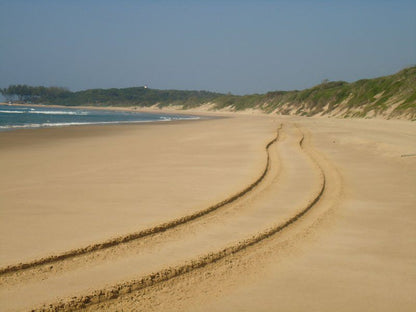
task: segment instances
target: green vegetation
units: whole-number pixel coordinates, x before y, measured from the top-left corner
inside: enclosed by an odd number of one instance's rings
[[[358,117],[362,118],[381,115],[387,118],[401,118],[416,119],[416,66],[402,70],[394,75],[370,79],[364,79],[351,83],[340,81],[325,81],[317,86],[303,90],[269,92],[265,94],[255,94],[242,96],[201,91],[161,90],[137,87],[118,89],[93,89],[82,91],[72,92],[65,88],[53,87],[34,87],[23,85],[13,85],[0,90],[8,101],[13,101],[48,104],[77,106],[82,105],[110,106],[150,106],[157,105],[161,107],[171,105],[178,105],[185,109],[208,103],[214,104],[214,109],[231,109],[236,111],[252,108],[261,110],[267,113],[294,114],[306,116],[325,114],[347,117]]]
[[[7,88],[0,90],[1,93],[5,96],[8,101],[13,101],[48,104],[75,106],[83,105],[110,106],[151,106],[157,104],[161,106],[178,104],[188,107],[199,105],[217,98],[221,94],[204,91],[159,90],[142,87],[137,87],[118,89],[114,88],[110,89],[91,89],[83,91],[71,92],[64,88],[54,87],[34,87],[23,85],[12,85]]]
[[[416,66],[402,70],[394,75],[370,79],[364,79],[351,83],[340,81],[330,82],[326,81],[321,84],[311,88],[299,91],[279,91],[258,95],[237,96],[231,95],[222,96],[215,100],[216,108],[230,107],[236,110],[243,110],[249,108],[256,108],[268,113],[274,112],[284,114],[294,114],[306,116],[311,116],[319,114],[324,114],[362,118],[381,115],[387,118],[397,118],[402,116],[409,119],[416,119]]]

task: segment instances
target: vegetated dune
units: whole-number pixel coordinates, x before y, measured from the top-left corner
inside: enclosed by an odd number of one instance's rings
[[[341,310],[412,311],[416,303],[413,295],[416,283],[416,223],[414,190],[416,186],[416,125],[407,121],[361,120],[326,118],[251,116],[240,116],[159,125],[103,127],[79,127],[67,129],[6,133],[0,135],[4,148],[0,153],[4,171],[8,178],[2,186],[2,206],[14,208],[3,210],[2,249],[8,251],[3,257],[4,269],[0,271],[0,308],[5,311],[29,310],[52,311],[86,310],[91,311],[240,311],[303,310],[326,311]],[[52,155],[58,160],[42,168],[42,161]],[[24,180],[20,171],[6,169],[17,165],[26,170]],[[95,181],[88,192],[81,192],[87,181]],[[34,199],[32,206],[20,198],[21,194]],[[65,203],[75,192],[84,196]],[[39,227],[33,223],[51,221],[48,227]],[[26,240],[39,243],[32,247]],[[61,158],[72,150],[70,158]],[[96,197],[104,191],[105,198]],[[69,188],[62,193],[63,184]]]
[[[312,88],[299,91],[282,91],[272,92],[262,95],[250,95],[241,97],[233,96],[224,98],[215,103],[215,108],[223,108],[230,107],[234,110],[257,109],[269,113],[276,113],[286,115],[311,116],[318,116],[325,115],[329,116],[365,118],[404,119],[412,120],[416,119],[416,67],[410,67],[403,70],[393,75],[371,79],[364,79],[351,83],[340,81],[325,81],[321,84]]]
[[[393,75],[370,79],[362,79],[351,83],[325,80],[317,86],[303,90],[269,92],[265,94],[254,94],[242,96],[202,91],[162,90],[140,87],[117,89],[93,89],[75,92],[63,88],[49,87],[32,87],[24,85],[9,86],[9,88],[0,89],[4,96],[11,99],[17,99],[22,102],[77,106],[81,105],[135,107],[149,107],[158,108],[167,107],[179,109],[201,108],[216,111],[238,111],[257,110],[265,113],[274,114],[306,116],[332,116],[343,117],[397,119],[416,120],[416,66],[404,69]]]

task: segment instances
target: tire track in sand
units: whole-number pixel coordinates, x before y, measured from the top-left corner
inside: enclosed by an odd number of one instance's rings
[[[162,269],[156,272],[128,282],[117,284],[111,287],[97,290],[87,295],[72,298],[72,299],[44,306],[34,311],[69,311],[81,309],[91,305],[104,302],[115,299],[123,295],[152,286],[185,274],[203,267],[244,250],[284,230],[307,214],[320,200],[326,189],[326,178],[325,173],[318,161],[309,153],[305,151],[304,145],[305,137],[301,131],[302,135],[298,143],[301,149],[314,163],[319,174],[319,188],[315,194],[303,208],[297,211],[289,218],[285,221],[255,234],[254,235],[239,242],[214,252],[210,252],[202,256],[179,265]]]
[[[169,249],[174,244],[198,233],[204,232],[209,233],[213,225],[237,218],[242,215],[246,216],[255,213],[258,207],[253,206],[253,200],[263,196],[273,190],[278,189],[285,184],[282,180],[282,162],[278,152],[287,142],[285,133],[281,125],[278,137],[278,144],[272,144],[269,151],[270,161],[267,173],[261,182],[254,189],[232,202],[210,214],[178,226],[172,229],[108,248],[54,262],[53,265],[46,264],[6,274],[0,276],[0,301],[9,296],[11,304],[14,300],[21,301],[20,299],[9,292],[9,295],[2,294],[2,289],[17,290],[24,285],[38,282],[53,283],[53,281],[69,274],[78,275],[90,268],[117,262],[122,268],[126,265],[119,263],[124,259],[149,255],[161,249]],[[30,290],[26,288],[23,292],[30,293],[38,291],[33,286]],[[177,263],[181,263],[187,259],[192,258],[196,255],[191,254]],[[102,283],[98,282],[89,289],[101,287]],[[144,275],[156,271],[157,267],[141,274]],[[201,254],[216,249],[214,248],[207,248]],[[109,271],[102,269],[102,275],[107,275]],[[120,281],[115,280],[106,284],[112,285]],[[131,280],[129,276],[119,280]],[[87,280],[96,280],[91,275]],[[167,264],[161,263],[159,267],[163,267]],[[137,266],[146,266],[145,262]],[[68,297],[64,294],[61,298]],[[136,270],[133,266],[132,272]],[[49,299],[44,302],[53,301]],[[85,292],[80,290],[80,294]],[[232,243],[228,242],[225,246]],[[69,281],[65,283],[73,283]]]
[[[305,135],[304,143],[305,151],[317,159],[325,172],[326,184],[324,193],[321,198],[305,216],[284,230],[246,249],[223,258],[214,263],[153,286],[124,295],[116,299],[89,306],[82,311],[94,312],[101,311],[171,311],[191,311],[202,306],[202,310],[212,310],[222,306],[214,303],[211,307],[210,303],[219,300],[224,303],[239,297],[241,293],[247,294],[246,287],[251,289],[256,282],[268,279],[270,266],[276,268],[280,262],[295,260],[319,240],[331,234],[336,218],[339,205],[343,198],[344,181],[341,173],[334,163],[314,147],[315,139],[308,130],[302,127]],[[263,298],[269,300],[271,293]],[[227,298],[225,302],[221,297]]]
[[[229,204],[234,202],[250,192],[263,180],[269,171],[270,165],[270,154],[269,150],[272,145],[278,141],[280,132],[284,124],[280,124],[275,137],[265,146],[266,155],[266,165],[260,176],[252,183],[239,192],[229,197],[218,203],[207,208],[185,216],[133,233],[131,233],[94,244],[64,252],[60,254],[52,255],[31,261],[14,264],[1,268],[0,269],[0,276],[9,273],[17,272],[23,270],[32,268],[72,258],[101,250],[106,249],[152,235],[166,231],[200,218],[209,214]]]

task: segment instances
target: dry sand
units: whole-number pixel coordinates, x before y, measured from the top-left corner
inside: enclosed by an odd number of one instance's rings
[[[416,306],[416,156],[408,156],[416,153],[416,125],[412,122],[264,116],[254,114],[227,118],[140,125],[98,126],[29,130],[0,133],[0,269],[0,307],[2,311],[20,311],[52,304],[52,308],[121,311],[334,311],[413,311]],[[67,256],[57,259],[49,257],[67,252]],[[113,239],[107,247],[98,244]],[[121,245],[116,237],[127,238]],[[129,238],[128,233],[142,233]]]
[[[245,119],[222,119],[137,125],[74,127],[17,131],[0,133],[0,169],[1,173],[0,188],[1,224],[0,228],[1,246],[0,266],[11,264],[74,248],[155,225],[206,207],[238,191],[246,184],[255,179],[264,166],[266,156],[263,150],[266,143],[274,136],[277,124],[272,118],[266,119],[252,117]]]

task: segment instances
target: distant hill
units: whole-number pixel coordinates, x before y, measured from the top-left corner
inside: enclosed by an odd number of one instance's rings
[[[72,92],[65,88],[57,87],[35,87],[24,85],[12,85],[7,88],[0,90],[3,95],[9,101],[17,102],[72,106],[88,105],[97,106],[152,106],[156,104],[161,106],[172,105],[186,105],[193,106],[214,100],[223,94],[204,91],[161,90],[146,88],[148,87],[141,87],[101,89],[90,89],[76,92]]]
[[[64,88],[54,87],[34,87],[23,85],[13,85],[0,90],[7,100],[22,102],[77,106],[82,105],[105,106],[132,106],[147,107],[156,105],[160,107],[173,106],[186,109],[208,104],[212,110],[226,110],[239,111],[249,109],[260,110],[267,113],[308,116],[325,115],[343,117],[349,117],[370,118],[375,117],[416,120],[416,66],[401,70],[393,75],[371,79],[364,79],[351,83],[340,81],[326,81],[314,87],[299,91],[276,91],[263,94],[255,94],[242,96],[201,91],[161,90],[139,87],[116,89],[92,89],[76,92],[72,92]]]

